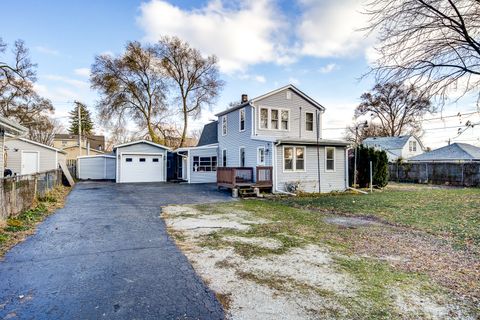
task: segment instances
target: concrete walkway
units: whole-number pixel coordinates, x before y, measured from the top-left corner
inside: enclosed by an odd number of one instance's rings
[[[221,306],[212,293],[195,273],[188,261],[167,235],[164,223],[160,217],[160,206],[168,204],[199,203],[231,200],[229,194],[217,192],[213,185],[146,184],[122,184],[91,182],[84,182],[76,185],[68,197],[65,207],[50,217],[39,226],[36,234],[12,249],[0,264],[0,318],[39,319],[222,319],[224,315]]]

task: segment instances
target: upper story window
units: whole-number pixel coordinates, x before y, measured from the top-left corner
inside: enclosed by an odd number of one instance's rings
[[[228,135],[227,134],[227,117],[225,114],[222,118],[222,136]]]
[[[283,158],[284,171],[304,171],[305,169],[305,147],[284,147],[284,160]]]
[[[325,150],[326,167],[326,171],[335,171],[335,147],[326,147]]]
[[[245,108],[241,108],[239,112],[239,129],[240,131],[244,131],[245,129]]]
[[[412,152],[416,152],[417,148],[417,144],[416,141],[409,141],[409,151]]]
[[[305,121],[306,121],[305,125],[306,131],[313,131],[313,113],[307,111]]]
[[[281,130],[289,130],[289,121],[290,119],[289,114],[289,110],[272,108],[260,108],[260,129]]]

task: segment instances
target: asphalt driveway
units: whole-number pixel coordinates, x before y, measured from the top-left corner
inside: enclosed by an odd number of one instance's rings
[[[167,235],[165,225],[160,216],[160,206],[169,204],[200,203],[232,200],[228,194],[217,192],[213,185],[146,184],[120,184],[101,182],[83,182],[76,185],[68,197],[65,207],[39,225],[37,233],[12,249],[0,264],[0,318],[39,319],[223,319],[223,310],[212,293],[195,273],[188,261]]]

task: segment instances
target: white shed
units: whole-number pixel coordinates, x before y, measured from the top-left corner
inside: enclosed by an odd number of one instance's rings
[[[165,146],[145,140],[140,140],[115,146],[114,147],[116,158],[116,182],[124,183],[133,182],[162,182],[166,181],[167,173],[167,153],[170,149]]]
[[[12,170],[13,175],[22,175],[48,171],[57,169],[59,161],[65,161],[65,152],[50,146],[26,139],[27,138],[13,137],[7,136],[5,140],[6,155],[5,168]]]
[[[77,178],[83,180],[115,180],[116,176],[116,160],[115,156],[111,155],[95,155],[91,156],[82,156],[77,158]]]

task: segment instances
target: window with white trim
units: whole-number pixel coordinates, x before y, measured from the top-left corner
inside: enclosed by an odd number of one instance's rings
[[[279,111],[275,109],[271,109],[270,112],[270,119],[271,117],[270,125],[270,129],[274,129],[275,130],[279,128]]]
[[[409,151],[412,152],[416,152],[417,148],[417,144],[416,141],[409,141]]]
[[[268,129],[268,118],[269,110],[266,108],[261,108],[260,111],[260,128],[263,129]]]
[[[239,159],[240,167],[245,167],[245,148],[243,147],[242,146],[239,150]]]
[[[284,130],[288,130],[289,120],[289,114],[288,110],[281,110],[281,129]]]
[[[265,165],[265,148],[263,147],[259,147],[257,153],[257,164],[260,165]]]
[[[227,117],[225,114],[222,118],[222,134],[223,136],[227,135]]]
[[[289,147],[284,147],[284,171],[304,171],[305,169],[305,147],[293,147],[287,146]]]
[[[222,151],[222,165],[223,167],[227,167],[227,151],[228,150],[224,149]]]
[[[305,125],[306,131],[313,131],[314,120],[313,113],[307,111],[305,121],[306,121]]]
[[[239,129],[240,131],[244,131],[245,129],[245,108],[241,108],[239,112]]]
[[[193,171],[196,172],[209,172],[216,171],[217,165],[217,157],[215,156],[203,157],[198,156],[194,156],[193,159]]]
[[[335,147],[325,147],[325,159],[326,163],[325,165],[326,171],[335,171]]]

